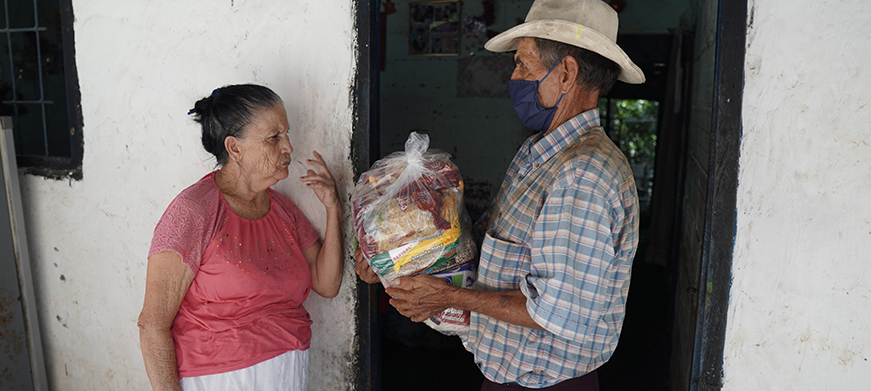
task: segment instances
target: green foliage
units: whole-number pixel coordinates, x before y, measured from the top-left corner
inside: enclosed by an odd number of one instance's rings
[[[616,99],[612,100],[602,98],[600,102],[601,116],[610,136],[632,164],[652,164],[656,149],[659,102],[646,100],[627,100]],[[610,117],[611,124],[607,124]],[[609,111],[614,111],[609,115]]]

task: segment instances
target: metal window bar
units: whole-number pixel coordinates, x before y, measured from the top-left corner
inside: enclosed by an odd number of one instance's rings
[[[12,104],[14,111],[14,125],[17,127],[20,122],[18,111],[18,106],[25,104],[38,104],[41,109],[42,126],[44,147],[44,156],[49,156],[49,142],[46,117],[46,105],[55,103],[44,99],[44,92],[42,62],[40,40],[39,32],[46,31],[46,27],[39,27],[38,9],[37,0],[33,0],[34,27],[30,28],[10,28],[10,21],[8,0],[4,0],[5,20],[6,25],[4,29],[0,29],[0,33],[4,33],[6,35],[10,65],[9,67],[11,74],[12,100],[4,100],[3,104]],[[32,31],[35,35],[37,60],[37,72],[39,84],[39,100],[17,100],[17,88],[13,56],[11,33],[26,33]],[[20,127],[18,130],[23,131]]]

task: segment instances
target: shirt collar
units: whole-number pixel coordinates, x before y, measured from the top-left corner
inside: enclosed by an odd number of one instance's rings
[[[546,135],[542,137],[531,145],[530,150],[530,162],[534,164],[541,164],[571,144],[578,139],[584,134],[590,130],[600,126],[600,120],[598,107],[584,112],[565,122]]]

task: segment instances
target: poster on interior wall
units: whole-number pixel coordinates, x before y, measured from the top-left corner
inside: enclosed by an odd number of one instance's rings
[[[415,2],[409,4],[409,55],[447,56],[459,54],[461,29],[460,22],[460,1],[428,1],[426,2]]]

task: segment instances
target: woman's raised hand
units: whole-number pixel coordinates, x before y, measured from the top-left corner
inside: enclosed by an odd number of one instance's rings
[[[322,156],[317,152],[313,150],[314,159],[307,159],[306,163],[314,168],[308,168],[305,175],[299,179],[306,184],[305,186],[313,189],[316,195],[326,208],[338,208],[339,204],[338,193],[335,182]]]

